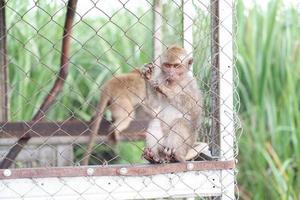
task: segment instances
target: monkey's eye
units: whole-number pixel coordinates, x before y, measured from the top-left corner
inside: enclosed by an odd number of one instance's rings
[[[180,64],[174,64],[174,68],[181,68],[183,66]]]
[[[163,64],[165,68],[171,68],[172,66],[172,65],[168,63],[165,63]]]

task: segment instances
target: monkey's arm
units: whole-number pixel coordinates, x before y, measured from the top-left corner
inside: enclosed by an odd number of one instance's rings
[[[160,78],[162,76],[155,77],[154,73],[155,67],[156,66],[152,63],[147,63],[142,67],[141,72],[142,77],[146,80],[153,90],[157,92],[157,94],[161,94],[162,96],[167,97],[167,96],[163,90],[161,89],[160,85],[163,84],[164,81]]]

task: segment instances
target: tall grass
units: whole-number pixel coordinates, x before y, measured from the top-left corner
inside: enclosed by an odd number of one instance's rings
[[[152,13],[140,10],[134,15],[127,10],[123,9],[109,18],[103,15],[96,18],[92,18],[76,15],[72,34],[69,73],[63,89],[47,114],[45,120],[52,121],[66,120],[74,118],[89,121],[99,99],[101,84],[115,74],[127,72],[151,60],[152,55],[152,41],[148,39],[152,37],[151,23]],[[10,94],[10,121],[27,121],[31,119],[52,86],[59,68],[59,64],[63,29],[66,7],[60,2],[50,4],[41,0],[37,3],[38,7],[31,5],[33,1],[7,1],[7,10],[8,43]],[[108,146],[103,145],[95,152],[100,159],[91,160],[95,163],[102,164],[101,157],[106,156],[115,150],[115,155],[111,155],[112,163],[117,161],[130,163],[141,162],[140,152],[143,148],[143,144],[135,142],[130,145],[126,143],[119,145],[114,149]],[[75,155],[76,159],[82,155],[83,148],[76,148]],[[102,154],[105,149],[106,155]]]
[[[270,0],[265,10],[256,4],[249,10],[245,9],[243,1],[238,1],[237,8],[237,20],[238,24],[237,41],[238,52],[237,57],[237,66],[240,81],[239,88],[241,103],[240,115],[244,129],[244,133],[239,143],[240,154],[239,177],[239,182],[241,186],[241,196],[246,199],[296,199],[300,198],[299,187],[300,189],[300,175],[299,171],[300,165],[300,114],[299,110],[300,98],[300,89],[298,86],[300,82],[300,61],[299,57],[300,37],[300,12],[294,8],[290,7],[285,7],[280,0]]]
[[[71,47],[71,60],[69,74],[63,90],[56,102],[47,115],[48,120],[63,120],[69,117],[78,118],[85,120],[89,120],[99,96],[99,89],[104,81],[115,74],[123,72],[127,72],[151,60],[152,46],[152,41],[145,38],[151,38],[151,17],[152,13],[140,11],[135,16],[125,9],[109,18],[105,17],[91,18],[77,16],[74,23]],[[47,93],[52,86],[59,68],[59,64],[61,47],[61,40],[65,15],[65,7],[61,2],[56,4],[55,2],[50,4],[42,1],[38,2],[39,8],[35,7],[25,0],[21,2],[15,1],[11,1],[7,2],[8,41],[9,67],[11,93],[10,100],[10,120],[30,120],[33,115],[36,111]]]

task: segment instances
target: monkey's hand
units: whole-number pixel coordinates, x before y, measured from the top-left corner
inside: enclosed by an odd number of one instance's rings
[[[155,67],[153,63],[147,63],[149,64],[145,64],[141,70],[142,77],[147,80],[150,80],[153,72],[154,71],[154,67]]]
[[[163,97],[167,98],[167,96],[163,90],[161,89],[159,84],[158,81],[152,80],[150,80],[148,81],[150,85],[155,91],[163,96]]]

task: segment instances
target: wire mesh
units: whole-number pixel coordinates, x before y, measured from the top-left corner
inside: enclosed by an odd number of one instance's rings
[[[239,103],[235,87],[221,68],[219,56],[227,57],[234,65],[234,58],[224,50],[226,45],[232,45],[234,34],[230,26],[227,31],[231,36],[226,43],[220,43],[218,35],[228,28],[222,23],[232,15],[220,19],[219,1],[197,0],[198,1],[163,0],[77,1],[73,0],[41,1],[22,1],[8,0],[2,2],[1,11],[3,15],[1,27],[6,29],[0,39],[7,42],[7,47],[1,47],[1,70],[8,77],[1,77],[1,84],[8,88],[1,90],[1,110],[9,114],[1,117],[0,159],[2,168],[27,168],[22,172],[13,171],[13,180],[9,170],[3,170],[0,192],[0,198],[9,199],[46,197],[55,199],[66,198],[92,199],[96,197],[102,199],[128,199],[197,197],[206,199],[214,199],[220,196],[225,199],[235,198],[227,189],[234,185],[234,169],[216,164],[206,166],[219,166],[202,171],[194,170],[197,163],[227,161],[234,160],[237,155],[236,141],[232,145],[226,138],[235,138],[234,134],[240,127],[235,111]],[[118,97],[109,102],[88,160],[89,165],[101,166],[99,168],[85,167],[83,163],[88,142],[94,126],[98,124],[93,117],[99,103],[99,97],[114,93],[105,89],[105,83],[112,79],[119,80],[121,74],[141,72],[146,63],[154,63],[155,67],[160,67],[160,54],[172,44],[176,44],[185,48],[194,61],[192,71],[193,79],[197,84],[197,90],[201,91],[201,100],[195,104],[202,110],[196,134],[197,142],[189,147],[189,152],[198,147],[197,152],[190,158],[191,164],[176,165],[173,150],[170,157],[159,161],[164,167],[156,171],[152,170],[160,164],[150,164],[143,156],[147,147],[146,139],[149,134],[149,126],[156,120],[160,126],[166,125],[170,131],[175,126],[161,119],[158,112],[151,116],[136,104],[134,113],[123,104],[119,104]],[[228,88],[234,91],[234,108],[228,106],[226,97],[220,95],[220,82],[228,84]],[[58,167],[70,166],[69,171],[81,177],[65,177],[62,171],[54,171]],[[221,106],[230,112],[225,114],[232,120],[225,124],[220,118]],[[172,105],[172,99],[184,94],[191,99],[191,94],[185,92],[187,85],[174,95],[167,106]],[[138,97],[126,82],[120,83],[134,98]],[[221,4],[228,10],[233,11],[232,2],[224,0]],[[117,123],[113,111],[114,107],[119,115],[124,114],[122,120]],[[113,169],[113,176],[101,172],[103,168]],[[188,115],[195,110],[191,109],[183,113],[184,120],[188,121]],[[143,170],[149,168],[156,173],[150,175],[143,174]],[[157,138],[158,143],[164,146],[165,137]],[[135,177],[123,176],[131,172],[136,170]],[[129,120],[130,124],[124,128],[119,127]],[[227,144],[230,148],[222,149],[222,142]],[[227,127],[234,125],[232,132],[228,132]],[[148,102],[147,95],[141,102]],[[164,119],[174,118],[171,114]],[[23,180],[16,180],[19,174]],[[139,80],[144,78],[138,73]],[[237,76],[234,72],[235,84]],[[233,66],[228,66],[229,72]],[[181,135],[174,130],[175,134]]]

